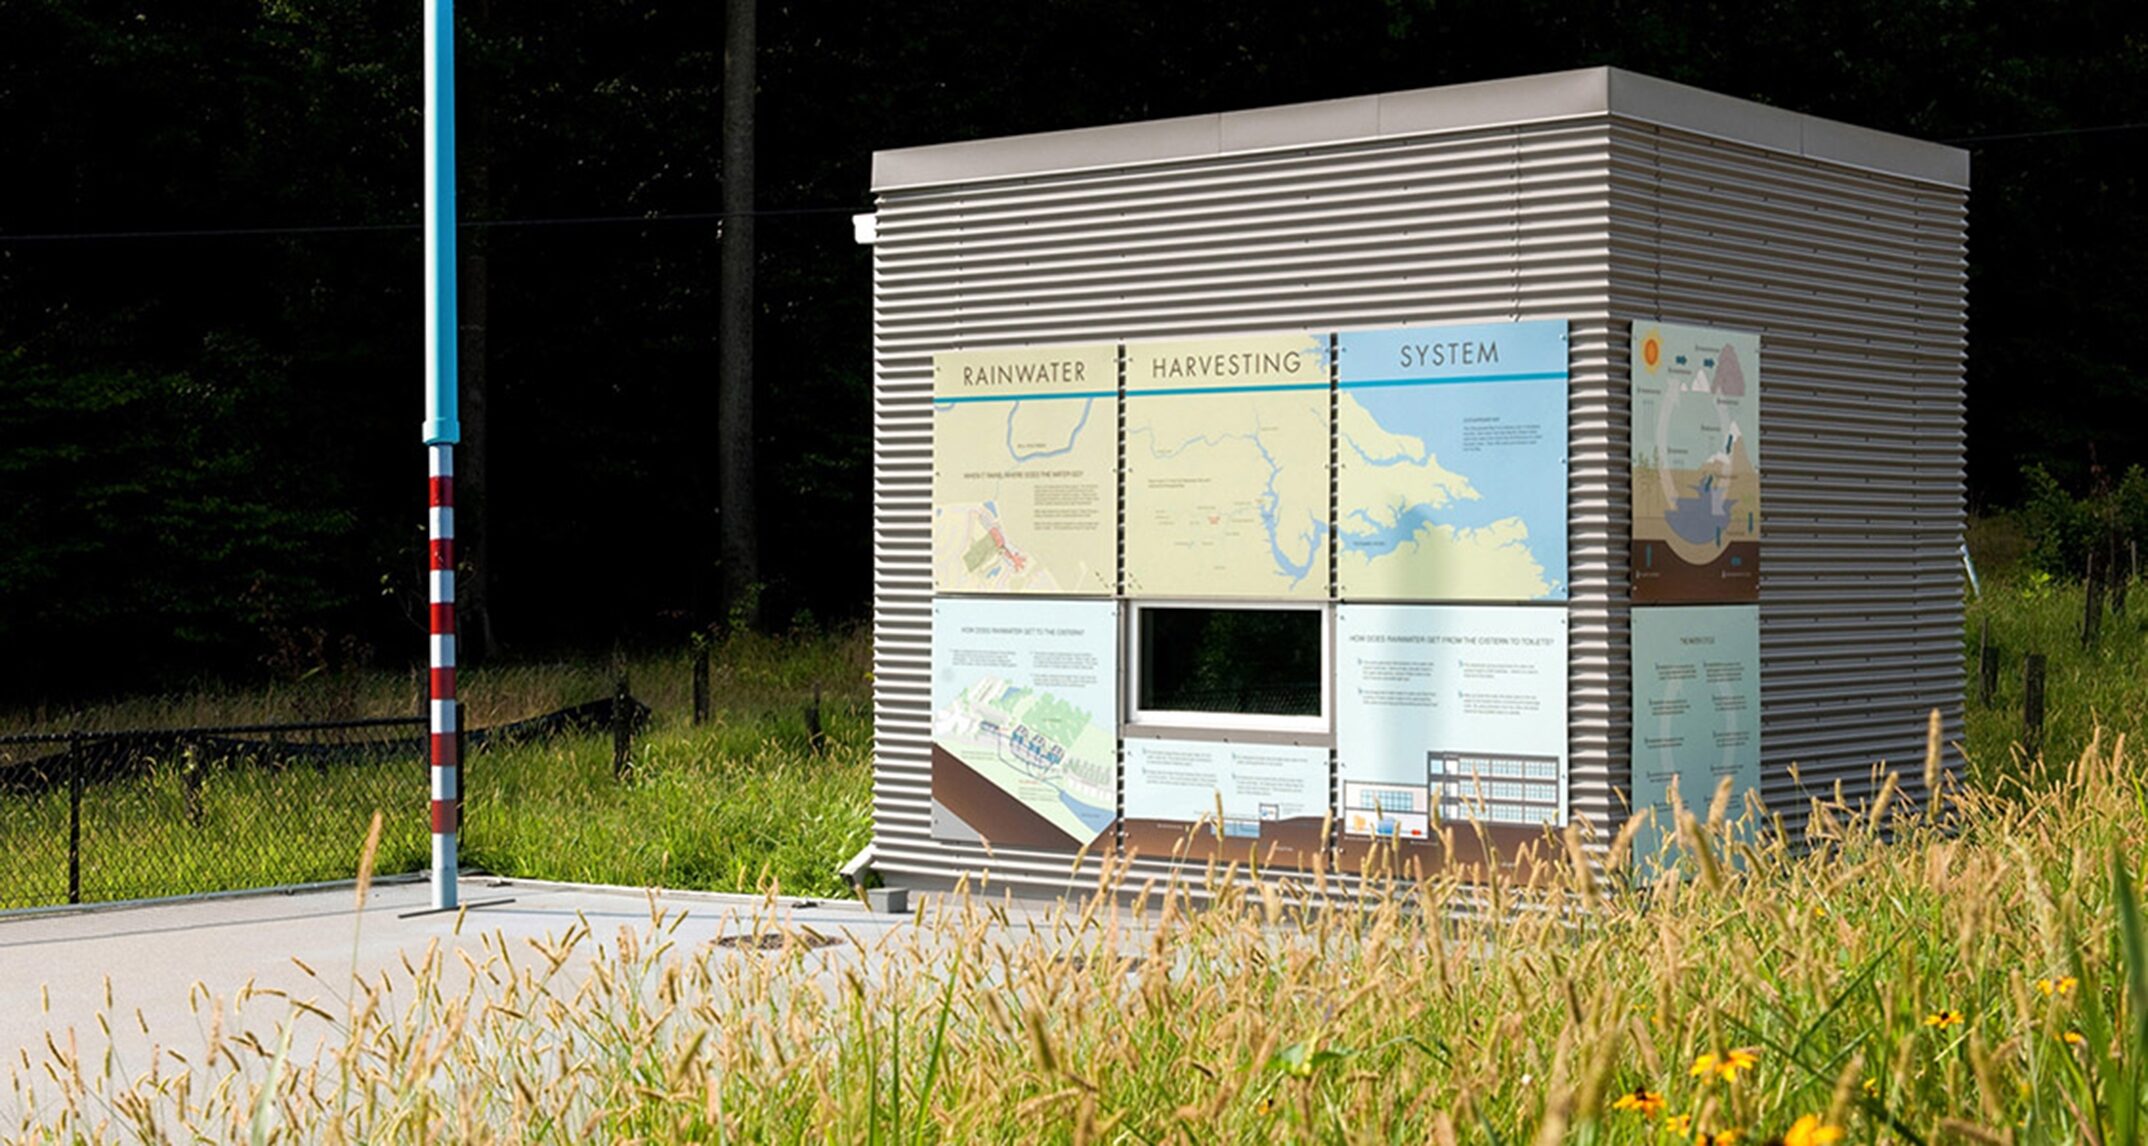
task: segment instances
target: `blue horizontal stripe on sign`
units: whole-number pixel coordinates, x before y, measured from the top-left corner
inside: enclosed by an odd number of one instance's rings
[[[1341,389],[1387,387],[1418,385],[1443,385],[1447,384],[1563,380],[1570,376],[1565,372],[1537,372],[1529,373],[1478,375],[1429,378],[1407,378],[1342,381],[1338,384]]]
[[[1127,397],[1170,396],[1200,394],[1226,394],[1230,393],[1329,390],[1328,382],[1317,383],[1166,388],[1137,390],[1130,387],[1127,392]]]
[[[949,405],[984,402],[1010,402],[1058,399],[1082,399],[1113,398],[1118,396],[1115,390],[1082,392],[1061,392],[1038,394],[986,395],[951,397],[935,396],[932,400],[934,405]]]

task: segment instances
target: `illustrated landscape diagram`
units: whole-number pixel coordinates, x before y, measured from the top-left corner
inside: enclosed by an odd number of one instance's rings
[[[1115,676],[1118,609],[1115,601],[976,597],[938,600],[933,610],[931,757],[933,832],[939,838],[1062,851],[1082,849],[1110,829],[1118,814],[1118,703]]]
[[[1142,856],[1249,862],[1264,867],[1308,867],[1324,846],[1328,804],[1328,750],[1323,746],[1232,744],[1174,739],[1131,739],[1126,742],[1125,817],[1120,826],[1126,849]]]
[[[1077,848],[1094,839],[1115,821],[1117,770],[1115,729],[1099,726],[1091,714],[1054,695],[988,676],[974,682],[934,713],[935,795],[987,841],[1018,846]],[[938,759],[943,754],[959,765],[947,788],[940,785]]]
[[[1683,600],[1747,601],[1757,598],[1761,528],[1759,429],[1759,349],[1757,336],[1666,324],[1647,324],[1636,329],[1633,353],[1633,576],[1636,602]]]

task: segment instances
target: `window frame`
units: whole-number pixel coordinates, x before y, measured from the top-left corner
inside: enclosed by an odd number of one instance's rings
[[[1163,599],[1130,601],[1126,613],[1127,636],[1122,676],[1127,690],[1121,702],[1126,733],[1135,736],[1175,733],[1244,733],[1328,737],[1332,732],[1334,709],[1334,602],[1208,599]],[[1317,613],[1320,619],[1320,711],[1315,715],[1288,715],[1143,708],[1142,704],[1142,643],[1149,610],[1260,611],[1288,611]]]

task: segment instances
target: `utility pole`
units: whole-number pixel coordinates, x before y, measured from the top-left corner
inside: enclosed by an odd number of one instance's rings
[[[718,337],[719,343],[717,417],[719,558],[725,623],[734,618],[749,626],[758,622],[758,566],[753,413],[755,301],[754,136],[756,77],[756,0],[726,0],[722,125],[722,212]]]
[[[432,909],[445,910],[457,907],[458,842],[460,789],[456,671],[453,460],[460,434],[457,383],[458,305],[456,280],[455,148],[454,141],[453,0],[425,0],[423,149],[425,350],[426,416],[422,434],[428,457],[429,730]]]

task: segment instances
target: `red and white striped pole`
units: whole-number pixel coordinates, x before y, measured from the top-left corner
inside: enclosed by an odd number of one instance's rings
[[[437,910],[456,907],[460,784],[458,701],[456,683],[456,632],[454,549],[453,444],[428,444],[429,466],[429,740],[431,769],[430,818],[432,837],[433,905]]]
[[[457,375],[458,304],[456,284],[456,242],[453,39],[453,0],[424,0],[424,142],[426,418],[424,429],[429,475],[429,687],[430,805],[433,910],[457,907],[458,842],[460,789],[453,544],[453,447],[459,439]]]

